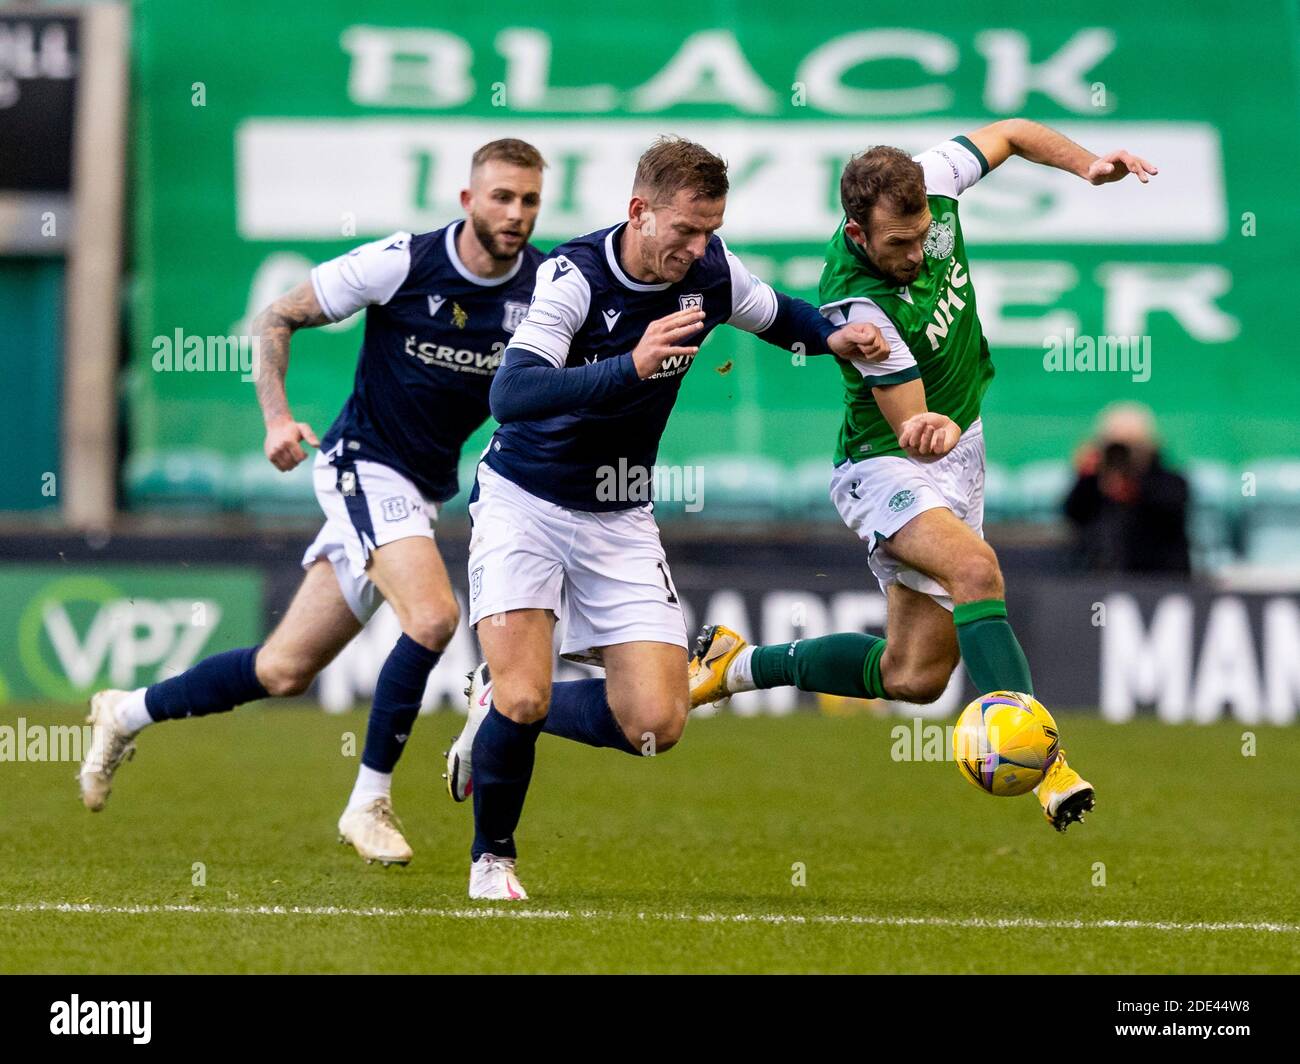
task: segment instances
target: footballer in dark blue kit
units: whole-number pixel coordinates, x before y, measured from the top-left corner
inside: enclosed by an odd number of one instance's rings
[[[491,391],[492,413],[500,424],[480,464],[471,500],[470,613],[487,661],[472,674],[468,722],[448,754],[448,783],[453,799],[473,798],[475,823],[469,893],[474,898],[514,900],[527,897],[516,872],[515,832],[527,792],[540,731],[639,756],[665,752],[680,739],[689,707],[685,622],[651,508],[643,490],[608,491],[611,480],[631,487],[651,480],[659,443],[684,378],[706,336],[721,324],[747,330],[780,349],[874,360],[886,358],[889,348],[872,324],[831,325],[813,306],[776,291],[751,273],[715,233],[722,225],[728,187],[725,162],[692,141],[666,137],[652,145],[639,160],[626,222],[564,243],[539,267],[529,314],[515,331]],[[559,652],[569,659],[603,665],[606,678],[552,683],[552,640],[557,621],[563,626]]]
[[[257,394],[266,426],[265,454],[276,468],[287,472],[308,457],[303,442],[318,447],[313,470],[315,492],[327,520],[303,558],[304,580],[282,620],[263,645],[213,655],[178,676],[132,691],[100,691],[92,699],[93,740],[79,777],[83,801],[92,811],[104,808],[116,770],[135,750],[134,736],[149,723],[221,712],[263,697],[298,695],[359,631],[385,599],[393,608],[403,632],[379,673],[357,782],[339,824],[339,836],[369,861],[404,865],[413,855],[391,808],[391,776],[417,715],[429,675],[458,626],[458,606],[432,533],[439,506],[458,492],[457,468],[464,441],[488,418],[491,383],[512,335],[526,315],[542,253],[529,243],[540,206],[544,159],[530,144],[508,138],[486,144],[473,155],[469,186],[460,195],[466,217],[432,233],[394,233],[316,267],[305,281],[263,311],[253,325],[258,335]],[[321,440],[290,412],[285,385],[291,335],[295,330],[342,320],[364,310],[364,336],[352,391],[340,414]]]

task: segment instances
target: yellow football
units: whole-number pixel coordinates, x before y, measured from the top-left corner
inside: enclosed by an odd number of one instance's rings
[[[979,697],[963,709],[953,733],[953,753],[963,777],[981,790],[994,796],[1014,796],[1024,794],[1038,784],[1057,755],[1059,744],[1058,728],[1050,713],[1032,696],[1019,692],[997,691]]]

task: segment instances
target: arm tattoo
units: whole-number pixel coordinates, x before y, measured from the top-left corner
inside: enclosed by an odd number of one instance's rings
[[[299,328],[318,326],[330,322],[320,306],[310,281],[305,281],[272,303],[255,318],[252,327],[257,340],[258,366],[256,377],[256,393],[266,424],[290,414],[285,387],[289,356],[290,336]]]

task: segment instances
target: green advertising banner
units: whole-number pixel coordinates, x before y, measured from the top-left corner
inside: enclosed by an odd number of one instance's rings
[[[659,133],[693,136],[729,159],[733,186],[722,234],[757,274],[793,293],[814,299],[824,243],[838,222],[837,175],[850,154],[879,142],[915,150],[1008,116],[1037,118],[1097,152],[1124,147],[1157,163],[1158,179],[1101,188],[1015,158],[962,198],[979,307],[998,370],[985,409],[991,459],[1007,469],[1064,464],[1104,403],[1127,397],[1153,406],[1172,454],[1240,466],[1262,457],[1300,454],[1300,392],[1285,292],[1296,265],[1300,220],[1282,176],[1300,171],[1295,4],[1269,0],[1238,16],[1220,4],[1038,3],[800,3],[606,3],[576,18],[571,4],[547,0],[466,10],[401,0],[254,3],[241,0],[143,0],[136,6],[135,292],[130,362],[128,491],[135,503],[206,496],[241,509],[310,498],[307,470],[280,476],[261,455],[262,429],[240,338],[258,308],[305,276],[312,263],[397,229],[435,229],[455,217],[472,149],[502,135],[532,140],[550,160],[536,241],[544,247],[624,218],[635,158]],[[822,359],[792,366],[790,356],[725,328],[710,340],[684,387],[659,460],[685,464],[740,458],[777,478],[805,469],[823,482],[839,413],[840,374]],[[351,388],[361,317],[297,337],[288,387],[295,413],[322,434]],[[1101,371],[1050,352],[1123,343],[1135,354]]]
[[[49,567],[0,565],[0,597],[7,605],[0,623],[0,703],[39,700],[76,703],[102,687],[129,689],[172,676],[212,653],[256,643],[262,635],[262,576],[253,570],[236,568],[168,570],[145,566]]]

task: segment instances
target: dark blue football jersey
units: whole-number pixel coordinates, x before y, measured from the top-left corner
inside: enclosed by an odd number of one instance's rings
[[[458,493],[457,468],[465,439],[489,416],[489,389],[506,347],[526,314],[542,252],[526,244],[511,272],[501,278],[483,279],[469,272],[454,247],[463,219],[437,231],[415,235],[399,232],[316,267],[311,274],[312,285],[325,314],[335,322],[365,308],[364,336],[351,395],[321,442],[326,454],[383,463],[408,477],[427,499],[440,503]]]
[[[558,369],[608,360],[633,350],[652,321],[684,309],[701,309],[705,315],[703,327],[684,343],[698,347],[712,330],[724,322],[754,333],[767,329],[777,317],[778,303],[772,287],[754,277],[715,234],[681,282],[644,285],[629,278],[619,263],[619,247],[625,223],[578,238],[556,248],[538,269],[532,303],[509,345],[543,357]],[[575,411],[543,419],[510,422],[496,429],[485,459],[491,467],[532,494],[566,508],[587,511],[614,511],[647,503],[605,497],[598,487],[609,482],[602,469],[652,470],[664,428],[694,355],[670,356],[657,373],[622,394]]]

